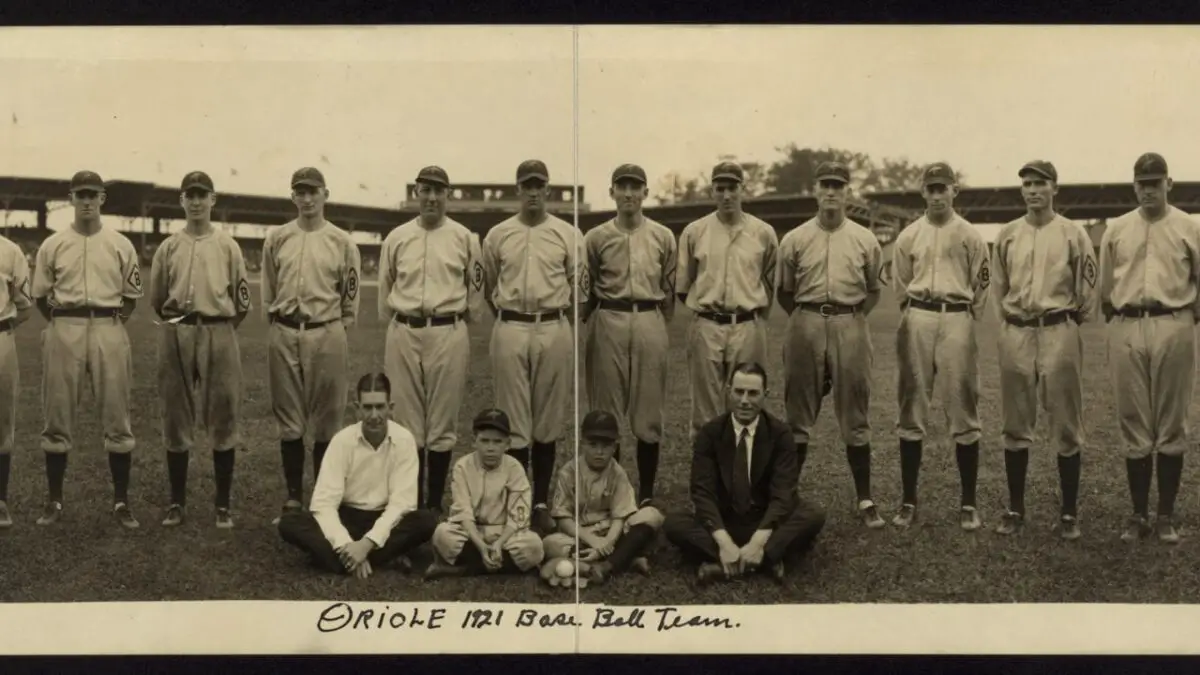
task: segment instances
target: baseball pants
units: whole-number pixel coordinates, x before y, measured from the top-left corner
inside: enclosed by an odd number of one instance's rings
[[[14,330],[0,331],[0,454],[11,454],[15,446],[15,430],[17,418],[17,401],[19,394],[19,365]]]
[[[762,318],[735,324],[721,324],[696,315],[689,331],[687,348],[692,404],[690,426],[692,437],[705,424],[726,411],[725,388],[730,373],[739,363],[756,362],[765,367],[767,346],[766,323]]]
[[[764,548],[763,567],[785,560],[789,555],[807,550],[815,541],[825,523],[825,514],[818,506],[798,497],[793,510],[775,527]],[[708,562],[719,562],[719,549],[710,532],[694,514],[689,513],[668,514],[662,527],[667,540],[680,549],[685,559],[693,563]],[[748,543],[761,523],[763,512],[753,512],[740,517],[730,514],[723,516],[725,528],[736,545],[740,547]]]
[[[195,446],[195,421],[200,420],[209,433],[213,448],[217,450],[233,449],[241,444],[239,425],[242,373],[239,343],[233,321],[203,324],[165,324],[162,329],[159,356],[159,390],[165,443],[169,452],[188,452]]]
[[[470,349],[469,326],[461,320],[448,325],[417,328],[392,320],[387,327],[385,350],[385,370],[392,383],[395,419],[415,436],[418,447],[433,452],[450,452],[457,443],[457,425],[460,408],[467,391]]]
[[[820,413],[827,368],[831,372],[833,405],[843,442],[849,446],[863,446],[870,442],[869,409],[873,353],[867,316],[859,313],[826,316],[797,308],[791,315],[784,350],[784,362],[786,378],[784,397],[786,414],[797,444],[807,444]]]
[[[550,559],[560,557],[568,557],[576,547],[577,539],[562,532],[556,532],[546,536],[543,540],[545,558]],[[656,532],[661,529],[665,518],[661,511],[651,506],[647,506],[640,509],[630,516],[624,521],[622,535],[627,534],[631,528],[641,525],[646,525]],[[586,531],[591,532],[599,536],[607,536],[611,521],[595,525],[583,526],[579,528],[580,532]]]
[[[306,430],[313,432],[315,442],[326,443],[342,428],[348,392],[348,347],[345,326],[339,319],[327,324],[302,330],[273,321],[269,333],[268,373],[273,411],[283,441],[303,440]]]
[[[1127,457],[1135,459],[1147,456],[1155,451],[1167,455],[1183,455],[1189,444],[1189,411],[1192,400],[1196,365],[1194,323],[1191,311],[1182,310],[1171,315],[1143,318],[1114,317],[1108,329],[1108,358],[1115,391],[1122,440]]]
[[[1013,450],[1028,449],[1034,442],[1034,435],[1037,422],[1039,392],[1048,418],[1050,434],[1059,455],[1070,456],[1079,452],[1084,444],[1082,393],[1082,340],[1078,325],[1069,320],[1050,326],[1020,327],[1002,320],[998,345],[1002,401],[1004,447]]]
[[[509,554],[519,571],[528,571],[542,562],[545,555],[542,539],[530,530],[526,529],[514,533],[505,543],[502,550]],[[456,522],[443,522],[438,524],[432,536],[432,546],[441,559],[451,564],[455,564],[466,545],[471,545],[465,528]],[[504,525],[477,525],[479,532],[485,543],[490,545],[499,539],[504,529]]]
[[[345,568],[315,519],[309,512],[284,514],[278,525],[279,532],[284,541],[306,552],[318,566],[330,572],[345,573]],[[428,511],[417,510],[406,513],[391,531],[384,546],[369,553],[368,560],[373,566],[382,565],[412,550],[430,540],[436,524],[436,517]],[[383,511],[369,511],[357,509],[343,505],[339,510],[339,518],[353,539],[360,540],[372,527]]]
[[[573,332],[571,325],[565,318],[552,321],[529,323],[512,320],[498,320],[494,323],[489,348],[494,380],[496,407],[508,413],[512,426],[511,448],[525,448],[535,443],[555,443],[561,436],[574,395]]]
[[[658,309],[634,312],[600,309],[593,314],[588,323],[588,337],[585,355],[586,381],[591,407],[627,420],[632,433],[638,440],[650,443],[660,443],[663,432],[669,344],[666,323]]]
[[[938,378],[942,380],[950,434],[956,444],[967,445],[979,442],[982,434],[978,413],[979,388],[977,359],[978,349],[974,320],[969,312],[940,312],[911,307],[904,311],[897,331],[898,383],[898,435],[901,440],[923,441],[926,434],[931,401]]]
[[[130,342],[124,325],[117,317],[71,317],[55,316],[42,332],[43,370],[43,386],[42,399],[45,421],[40,444],[43,451],[53,453],[66,453],[74,447],[73,431],[84,386],[89,386],[100,414],[105,450],[111,453],[131,453],[136,445],[130,424],[130,408],[132,373],[132,360]]]

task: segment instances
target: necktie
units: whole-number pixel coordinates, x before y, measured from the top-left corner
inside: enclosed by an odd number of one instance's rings
[[[751,505],[749,461],[748,430],[744,429],[740,433],[734,460],[733,483],[732,495],[735,511],[744,513],[750,510]]]

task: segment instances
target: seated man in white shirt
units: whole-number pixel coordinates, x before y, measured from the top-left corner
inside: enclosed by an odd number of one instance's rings
[[[431,511],[417,510],[419,461],[414,435],[390,418],[392,406],[390,381],[383,373],[371,373],[358,382],[356,407],[361,421],[340,431],[330,442],[319,473],[308,512],[286,514],[277,526],[283,539],[310,554],[317,565],[331,572],[347,573],[363,579],[371,574],[374,566],[381,566],[406,554],[430,539],[436,526],[436,517]]]

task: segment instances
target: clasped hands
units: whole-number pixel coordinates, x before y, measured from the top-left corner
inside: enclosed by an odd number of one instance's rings
[[[364,579],[372,574],[372,569],[367,556],[375,549],[375,544],[369,539],[364,537],[358,540],[345,545],[337,550],[340,561],[348,572],[357,578]]]
[[[718,538],[719,559],[722,570],[727,579],[756,571],[763,564],[765,544],[770,532],[761,530],[754,534],[746,544],[740,547],[735,544],[727,534]]]

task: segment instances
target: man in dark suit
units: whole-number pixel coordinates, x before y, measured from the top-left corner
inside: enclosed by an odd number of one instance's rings
[[[686,558],[701,562],[698,573],[700,582],[739,576],[758,570],[767,571],[779,583],[785,575],[784,560],[789,553],[809,547],[824,526],[825,514],[816,506],[801,498],[797,491],[800,462],[790,426],[762,409],[768,392],[766,371],[757,362],[737,365],[727,384],[730,411],[708,422],[698,431],[694,443],[690,490],[695,513],[668,515],[663,526],[667,539],[680,548]]]

